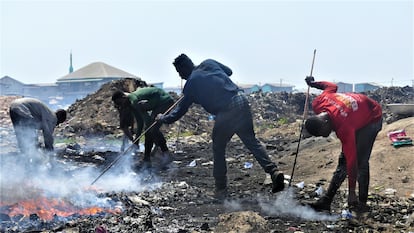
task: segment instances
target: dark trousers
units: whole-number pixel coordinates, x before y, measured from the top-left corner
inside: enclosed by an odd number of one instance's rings
[[[33,151],[38,145],[37,124],[32,120],[34,119],[26,118],[18,114],[11,109],[9,113],[14,129],[16,135],[17,143],[19,148],[22,153],[27,153]]]
[[[151,151],[154,145],[159,146],[162,152],[164,152],[168,151],[168,146],[167,148],[166,140],[164,136],[160,130],[161,124],[155,124],[145,135],[145,144],[144,142],[145,149],[144,156],[144,160],[150,160],[150,157]],[[152,124],[155,120],[156,116],[161,113],[165,113],[166,110],[171,107],[174,102],[173,101],[169,101],[169,102],[159,106],[152,110],[151,115],[151,120],[150,124]]]
[[[231,103],[229,109],[218,113],[215,118],[215,122],[212,134],[213,146],[213,156],[214,162],[213,169],[213,173],[216,183],[216,188],[220,189],[227,187],[227,167],[225,157],[225,151],[227,144],[231,139],[234,134],[237,134],[244,144],[250,151],[266,173],[272,173],[277,170],[276,164],[271,161],[264,148],[257,139],[254,132],[252,116],[249,104],[245,96],[238,95],[234,97],[232,101],[237,101],[236,105]]]
[[[382,128],[382,120],[378,121],[380,122],[373,123],[366,126],[360,129],[356,133],[357,160],[358,168],[358,175],[357,179],[358,183],[358,194],[360,203],[366,203],[368,195],[369,182],[370,178],[369,160],[376,137],[378,133]],[[332,199],[336,192],[339,188],[345,179],[347,175],[346,166],[346,160],[342,151],[339,158],[337,167],[333,175],[330,186],[328,190],[326,195]]]

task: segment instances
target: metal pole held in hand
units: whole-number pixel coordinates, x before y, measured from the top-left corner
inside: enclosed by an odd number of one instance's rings
[[[297,160],[298,152],[299,154],[299,149],[303,131],[304,125],[304,123],[307,117],[308,111],[309,94],[310,90],[310,86],[309,85],[307,91],[306,96],[304,110],[303,117],[301,125],[300,133],[297,147],[295,157],[293,166],[290,179],[289,181],[289,185],[287,186],[291,187],[291,183],[293,179],[294,172]],[[316,49],[315,49],[313,54],[313,58],[311,67],[310,76],[312,76],[313,72],[315,57],[316,53]]]

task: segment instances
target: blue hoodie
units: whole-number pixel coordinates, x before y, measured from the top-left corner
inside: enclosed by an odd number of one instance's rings
[[[225,110],[229,104],[233,96],[240,90],[237,85],[233,83],[229,77],[232,75],[232,70],[228,67],[212,59],[207,59],[194,68],[185,85],[183,91],[184,96],[179,105],[169,114],[162,118],[162,122],[167,123],[171,123],[179,119],[187,112],[189,107],[194,103],[199,104],[209,113],[215,115],[219,112]]]

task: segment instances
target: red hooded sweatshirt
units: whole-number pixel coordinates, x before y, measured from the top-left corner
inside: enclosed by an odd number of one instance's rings
[[[329,82],[322,81],[320,82],[314,82],[323,90],[322,94],[316,97],[312,103],[313,111],[317,114],[324,112],[328,113],[333,125],[333,129],[340,140],[342,144],[342,150],[346,159],[348,180],[349,180],[349,190],[355,190],[357,176],[358,174],[356,140],[356,131],[371,123],[378,122],[382,116],[382,110],[379,104],[365,95],[356,93],[336,93],[338,88],[336,84]]]

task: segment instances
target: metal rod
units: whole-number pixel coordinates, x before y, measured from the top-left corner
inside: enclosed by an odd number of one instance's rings
[[[153,127],[159,122],[155,121],[148,127],[147,127],[145,131],[135,139],[131,145],[122,153],[120,154],[106,167],[104,169],[101,173],[91,184],[92,185],[101,177],[115,164],[121,159],[123,155],[127,153],[134,145],[137,142]],[[177,106],[178,103],[182,100],[184,96],[182,96],[171,106],[162,114],[166,114],[170,111]]]
[[[310,90],[310,86],[308,86],[306,96],[304,110],[303,117],[301,125],[300,133],[296,151],[294,162],[292,170],[291,175],[288,186],[291,187],[291,183],[293,179],[294,171],[296,166],[297,158],[299,151],[300,144],[303,132],[304,124],[305,120],[307,116],[308,110],[309,94]],[[313,58],[311,67],[310,76],[312,76],[314,65],[315,58],[316,54],[316,49],[315,49],[313,54]]]

